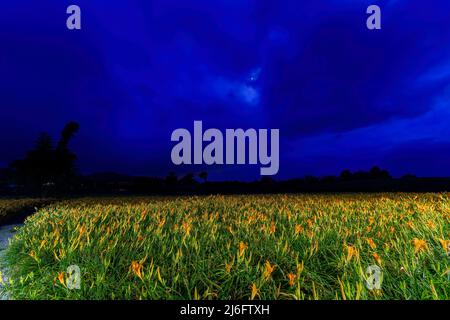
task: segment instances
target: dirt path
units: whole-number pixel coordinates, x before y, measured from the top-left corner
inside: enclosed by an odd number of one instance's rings
[[[14,224],[10,225],[0,226],[0,273],[2,277],[3,282],[9,281],[8,280],[6,271],[3,266],[3,262],[2,258],[5,250],[9,244],[9,239],[11,239],[14,235],[16,231],[16,227],[20,227],[23,225],[21,224]],[[2,294],[1,290],[2,288],[2,281],[0,281],[0,300],[7,300],[9,296]]]

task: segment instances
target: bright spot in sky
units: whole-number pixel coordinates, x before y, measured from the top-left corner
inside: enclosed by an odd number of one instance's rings
[[[249,81],[254,82],[258,80],[260,76],[261,72],[261,68],[257,68],[253,70],[252,70],[249,77]]]
[[[260,102],[260,94],[258,88],[253,85],[259,78],[261,71],[260,67],[256,69],[252,70],[245,82],[241,80],[233,80],[226,78],[222,77],[218,77],[211,81],[209,81],[210,85],[209,87],[216,98],[219,98],[225,100],[232,99],[236,99],[242,103],[251,106],[257,106]]]

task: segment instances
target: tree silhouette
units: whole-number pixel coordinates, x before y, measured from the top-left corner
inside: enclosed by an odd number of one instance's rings
[[[369,174],[371,178],[378,179],[386,179],[391,178],[391,176],[388,171],[384,170],[381,170],[379,167],[375,166],[370,170]]]
[[[181,185],[194,185],[196,182],[194,178],[194,174],[192,173],[187,173],[186,175],[181,178],[179,182],[180,182]]]
[[[56,148],[54,148],[51,137],[46,133],[42,133],[37,140],[34,149],[27,153],[24,159],[15,161],[9,166],[14,170],[16,182],[22,185],[28,189],[39,191],[49,186],[57,186],[61,188],[69,186],[75,176],[75,168],[74,164],[77,156],[69,150],[68,145],[70,141],[78,130],[80,126],[74,122],[70,122],[64,128]]]
[[[199,178],[201,178],[206,184],[208,177],[208,173],[205,171],[203,171],[199,173]]]
[[[79,124],[75,122],[69,122],[64,128],[61,133],[61,136],[57,149],[60,149],[67,150],[69,142],[79,130]]]
[[[69,122],[64,128],[61,133],[61,137],[56,148],[55,153],[55,172],[58,179],[58,184],[67,184],[74,177],[76,173],[75,166],[75,162],[77,159],[76,155],[69,150],[68,146],[71,139],[72,139],[79,129],[78,123],[74,122]]]
[[[47,133],[42,133],[37,140],[34,149],[27,153],[25,159],[15,161],[10,165],[16,172],[17,182],[31,188],[37,188],[47,183],[51,183],[53,176],[54,163],[53,146],[51,138]]]
[[[170,172],[168,176],[167,176],[165,180],[167,184],[167,185],[172,186],[176,184],[177,184],[178,180],[178,179],[177,175],[173,172]]]
[[[343,180],[350,180],[352,177],[352,172],[351,174],[350,170],[347,169],[341,172],[343,173],[340,174],[340,178]]]

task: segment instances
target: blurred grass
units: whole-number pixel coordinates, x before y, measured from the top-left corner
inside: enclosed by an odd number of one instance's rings
[[[41,208],[48,204],[52,203],[52,200],[32,199],[0,199],[0,225],[5,224],[11,221],[18,219],[34,212],[37,208]]]

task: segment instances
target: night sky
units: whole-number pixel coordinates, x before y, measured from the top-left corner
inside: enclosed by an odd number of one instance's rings
[[[78,169],[83,173],[114,171],[128,174],[165,176],[172,169],[180,173],[203,169],[194,167],[175,168],[171,163],[171,132],[178,128],[193,129],[193,120],[202,120],[204,128],[280,128],[280,179],[310,175],[334,175],[345,169],[370,169],[374,164],[387,169],[396,177],[410,172],[420,176],[450,176],[450,0],[370,0],[176,0],[78,0],[66,1],[44,0],[0,1],[0,168],[24,155],[33,145],[39,132],[48,131],[55,139],[66,122],[76,119],[81,127],[71,146],[78,156]],[[208,167],[211,179],[257,179],[260,165],[251,167]],[[71,31],[66,28],[66,7],[71,4],[80,5],[82,12],[82,31]],[[378,4],[382,10],[382,31],[366,29],[366,9],[371,4]]]

